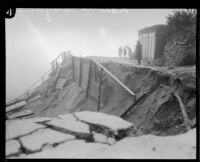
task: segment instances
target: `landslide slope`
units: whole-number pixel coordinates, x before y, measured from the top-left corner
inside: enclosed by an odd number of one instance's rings
[[[105,67],[136,94],[137,105],[132,106],[131,100],[128,100],[128,96],[118,84],[105,76],[103,83],[100,107],[99,111],[108,114],[119,116],[132,123],[144,134],[152,133],[158,135],[178,134],[185,131],[183,123],[183,118],[178,100],[171,94],[177,93],[181,98],[191,121],[195,120],[196,116],[196,67],[182,67],[170,69],[158,67],[137,66],[137,65],[125,63],[117,61],[108,61],[112,58],[105,60],[102,57],[100,63]],[[86,100],[86,90],[88,78],[89,62],[86,60],[83,67],[83,80],[81,86],[79,86],[79,81],[78,77],[79,71],[77,71],[75,77],[77,78],[74,83],[72,75],[70,75],[69,81],[63,89],[57,89],[49,96],[30,101],[25,108],[34,111],[35,115],[26,118],[39,117],[52,117],[68,113],[80,111],[97,111],[98,85],[99,84],[91,83],[91,90],[92,92]],[[68,73],[72,73],[72,69],[70,63],[68,63],[68,67],[62,72]],[[78,60],[75,64],[75,70],[79,69]],[[94,59],[99,60],[94,57]]]

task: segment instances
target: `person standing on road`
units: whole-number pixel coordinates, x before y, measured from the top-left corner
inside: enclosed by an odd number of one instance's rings
[[[122,55],[122,47],[120,47],[118,51],[119,57],[123,56]]]
[[[125,46],[123,50],[124,54],[124,57],[126,57],[127,53],[126,48]]]
[[[138,65],[142,64],[141,63],[142,55],[142,49],[140,48],[142,48],[140,43],[141,42],[137,41],[136,50],[136,58],[138,61]]]
[[[128,51],[128,57],[131,58],[132,52],[131,48],[129,47],[127,47]]]

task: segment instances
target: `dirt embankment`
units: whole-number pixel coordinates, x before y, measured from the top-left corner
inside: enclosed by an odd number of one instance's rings
[[[196,76],[195,78],[196,70],[194,67],[186,67],[170,69],[166,69],[162,68],[162,70],[156,69],[156,68],[132,66],[122,64],[118,63],[111,62],[102,64],[110,71],[126,85],[134,92],[136,93],[136,99],[139,102],[122,116],[126,120],[132,122],[135,126],[143,131],[143,133],[153,133],[157,135],[162,135],[177,134],[185,131],[183,124],[184,121],[179,102],[172,94],[177,93],[181,98],[185,107],[190,120],[193,121],[196,117]],[[147,92],[145,96],[145,92]]]
[[[184,68],[169,69],[167,70],[163,68],[158,69],[154,68],[133,66],[129,64],[124,64],[113,62],[101,62],[101,64],[109,70],[113,74],[136,94],[136,103],[133,107],[133,100],[129,94],[111,78],[107,75],[103,74],[101,93],[101,97],[99,111],[105,113],[122,117],[124,119],[129,121],[134,124],[137,128],[141,130],[142,134],[151,133],[158,135],[162,135],[177,134],[185,131],[183,122],[184,122],[180,106],[178,100],[171,94],[175,92],[180,96],[186,108],[190,121],[196,118],[196,79],[195,75],[196,69],[192,67]],[[82,68],[80,68],[80,60],[75,57],[75,82],[72,74],[66,85],[63,89],[58,89],[50,95],[28,103],[26,107],[36,113],[31,117],[46,116],[44,117],[54,116],[79,111],[97,111],[100,69],[96,68],[94,64],[92,66],[91,75],[91,82],[88,82],[89,66],[89,62],[87,59],[82,61]],[[62,70],[65,73],[72,73],[71,59],[69,60],[66,68]],[[86,98],[87,87],[88,83],[90,85],[89,89],[88,98]],[[79,83],[80,77],[80,69],[82,70],[81,83]]]

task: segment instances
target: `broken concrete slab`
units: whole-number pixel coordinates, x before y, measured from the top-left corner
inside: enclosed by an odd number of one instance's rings
[[[105,135],[98,133],[94,133],[94,136],[95,142],[106,142],[107,137]]]
[[[114,144],[116,141],[114,138],[111,138],[104,135],[100,133],[93,133],[95,141],[96,142],[102,143],[110,145]]]
[[[99,143],[87,143],[82,140],[71,140],[73,141],[66,142],[62,144],[61,144],[53,149],[49,149],[44,151],[40,153],[36,153],[28,156],[25,158],[82,158],[88,154],[94,152],[98,152],[98,148],[99,149],[105,148],[104,149],[109,147],[108,145]]]
[[[124,120],[119,117],[111,115],[105,114],[106,113],[96,112],[87,111],[84,111],[80,112],[76,112],[75,115],[81,120],[92,123],[97,124],[103,125],[108,127],[113,130],[116,130],[128,128],[133,126],[133,124]]]
[[[32,151],[40,150],[45,145],[50,145],[54,144],[67,140],[71,139],[75,139],[75,137],[71,135],[61,133],[57,131],[52,130],[48,128],[47,129],[43,129],[36,132],[30,135],[20,138],[21,142],[22,142],[23,146]]]
[[[65,128],[55,125],[49,124],[46,122],[42,122],[38,124],[44,125],[49,128],[53,130],[58,131],[62,133],[74,135],[76,139],[79,139],[84,140],[88,142],[94,142],[93,134],[92,133],[88,133],[75,131]]]
[[[12,139],[6,141],[7,153],[6,158],[72,158],[116,158],[130,159],[139,158],[141,159],[146,158],[195,158],[196,148],[196,129],[193,129],[183,135],[163,137],[159,137],[154,135],[146,135],[135,137],[131,137],[126,132],[132,127],[123,128],[121,126],[114,137],[107,136],[105,132],[109,131],[113,131],[112,129],[101,125],[101,123],[96,124],[97,122],[92,123],[92,121],[83,123],[81,120],[77,120],[71,113],[57,117],[53,118],[24,119],[19,122],[17,126],[15,123],[15,131],[20,128],[23,121],[27,127],[32,126],[34,122],[38,122],[38,125],[44,125],[45,127],[37,129],[32,132],[18,137],[15,142],[11,143]],[[72,127],[66,125],[77,122],[77,127],[71,132]],[[96,112],[90,112],[87,119],[91,119],[92,113],[100,121],[97,116]],[[81,122],[84,128],[82,131],[77,129]],[[110,117],[104,116],[102,119],[109,121]],[[116,124],[120,123],[122,121],[117,119]],[[51,122],[58,125],[47,125]],[[116,140],[116,136],[120,136],[120,138]],[[6,127],[10,127],[8,123]],[[12,155],[8,156],[10,152]],[[85,112],[80,112],[80,114]]]
[[[102,117],[103,113],[98,113],[102,115],[97,116],[99,115],[96,114],[96,120],[99,116],[99,124],[95,119],[95,123],[94,121],[93,123],[94,119],[93,117],[92,121],[90,117],[90,121],[80,119],[74,112],[73,115],[77,120],[82,122],[88,125],[89,125],[90,130],[93,134],[94,132],[98,133],[103,134],[108,138],[113,138],[118,141],[125,137],[130,136],[136,136],[138,135],[138,131],[131,123],[129,127],[124,126],[124,128],[120,127],[118,129],[109,128],[111,127],[110,125],[108,126],[104,124],[101,124],[100,122],[101,118],[103,122],[104,121],[106,120],[110,122],[114,125],[114,124],[118,124],[119,121],[119,123],[124,120],[123,119],[119,120],[120,119],[119,117],[115,117],[113,116],[115,120],[110,119],[108,118],[112,116],[110,115],[106,116],[106,114],[103,119]],[[97,112],[88,113],[91,115],[96,113]],[[87,111],[83,112],[86,113],[89,111]],[[78,112],[81,113],[83,113],[82,112]],[[128,123],[129,122],[125,123],[128,124]],[[120,124],[118,125],[120,126]]]
[[[18,153],[20,150],[20,143],[16,140],[11,140],[7,142],[6,143],[6,156],[14,155]]]
[[[90,133],[89,128],[90,127],[86,124],[75,120],[70,120],[65,118],[63,119],[58,119],[56,118],[54,119],[49,122],[48,123],[48,124],[61,127],[72,131],[77,132]]]
[[[10,140],[9,139],[24,135],[32,132],[38,129],[42,128],[46,127],[45,126],[34,123],[33,120],[25,119],[23,120],[12,120],[7,122],[6,127],[6,140]],[[36,120],[38,119],[33,119]]]

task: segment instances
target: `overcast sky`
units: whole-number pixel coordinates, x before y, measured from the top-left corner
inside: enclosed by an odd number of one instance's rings
[[[12,19],[6,19],[6,101],[16,97],[23,93],[28,88],[41,76],[50,68],[50,62],[63,51],[70,50],[75,56],[105,56],[116,57],[119,46],[129,45],[133,50],[138,38],[138,30],[150,26],[157,24],[166,24],[166,16],[173,12],[173,9],[129,9],[109,10],[95,9],[91,10],[85,9],[17,9],[15,17]]]

